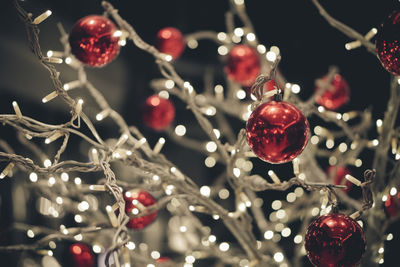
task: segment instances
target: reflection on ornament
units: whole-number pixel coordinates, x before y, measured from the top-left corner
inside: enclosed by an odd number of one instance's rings
[[[157,95],[154,95],[147,98],[142,110],[143,120],[146,125],[151,128],[155,130],[162,130],[168,127],[173,121],[175,117],[175,108],[171,101],[167,99],[162,98]]]
[[[244,45],[237,45],[233,47],[229,53],[226,65],[224,69],[229,79],[230,79],[244,86],[251,86],[254,82],[257,77],[260,73],[261,68],[259,55],[255,49],[251,47]]]
[[[382,65],[386,70],[394,75],[400,75],[400,11],[394,11],[383,21],[378,30],[375,43],[378,57]]]
[[[301,153],[307,144],[309,133],[309,126],[307,120],[300,110],[290,103],[282,101],[278,102],[274,101],[270,101],[262,104],[253,111],[248,120],[246,128],[246,135],[248,144],[254,153],[262,160],[272,163],[283,163],[291,161]]]
[[[171,27],[167,27],[162,29],[157,33],[156,42],[156,46],[159,51],[166,54],[170,55],[173,59],[177,59],[182,53],[184,51],[185,45],[186,45],[182,34],[178,29]]]
[[[310,224],[307,230],[305,238],[305,248],[309,259],[315,266],[322,267],[342,266],[351,267],[355,266],[359,263],[366,248],[366,243],[363,230],[358,223],[347,215],[333,213],[319,217]]]
[[[104,16],[94,15],[90,15],[79,20],[73,27],[69,35],[69,41],[71,48],[71,52],[78,60],[87,65],[93,67],[101,67],[111,62],[118,55],[120,47],[118,43],[119,38],[117,29],[113,22]]]

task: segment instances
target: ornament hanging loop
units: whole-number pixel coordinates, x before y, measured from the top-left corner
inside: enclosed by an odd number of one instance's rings
[[[277,67],[281,59],[281,55],[278,55],[275,60],[271,65],[271,69],[270,70],[269,75],[266,75],[262,74],[257,77],[254,83],[251,88],[251,93],[255,96],[257,100],[252,104],[252,108],[253,110],[266,99],[272,96],[271,94],[267,96],[265,91],[264,90],[264,84],[269,81],[271,80],[275,80]],[[277,101],[281,101],[282,99],[282,90],[280,89],[278,84],[276,84],[276,91],[270,91],[275,95],[274,99]]]

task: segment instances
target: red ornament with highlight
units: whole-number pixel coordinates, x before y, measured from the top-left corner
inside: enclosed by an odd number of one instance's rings
[[[347,188],[342,190],[346,191],[344,192],[349,192],[351,189],[353,184],[349,181],[345,179],[346,174],[350,174],[351,176],[351,172],[345,167],[341,166],[340,167],[334,166],[330,166],[327,171],[327,174],[329,178],[333,180],[335,185],[346,185]]]
[[[182,33],[177,29],[172,27],[167,27],[162,29],[157,33],[156,42],[156,46],[159,51],[166,54],[171,55],[173,59],[176,59],[181,55],[185,48],[186,44],[183,37]]]
[[[350,97],[350,91],[349,86],[344,78],[340,74],[335,74],[327,89],[325,89],[324,93],[320,96],[316,98],[316,103],[330,110],[337,110],[349,101]],[[317,86],[315,89],[317,91],[323,89]],[[328,79],[326,76],[321,79],[325,81]]]
[[[140,214],[145,207],[150,206],[156,203],[156,200],[151,194],[144,190],[138,189],[126,191],[124,195],[125,205],[125,210],[126,214]],[[150,224],[156,219],[157,215],[157,211],[138,217],[130,219],[127,225],[128,228],[132,229],[139,230],[144,228]]]
[[[375,43],[378,57],[382,65],[386,70],[394,75],[400,75],[400,11],[394,11],[385,19],[378,30]]]
[[[75,243],[70,246],[69,250],[72,256],[73,266],[74,267],[94,267],[95,265],[95,260],[90,248],[86,244],[80,243]]]
[[[253,48],[245,45],[237,45],[233,47],[229,53],[226,65],[224,69],[229,79],[230,79],[244,86],[250,86],[253,84],[260,73],[261,67],[259,55],[257,51]]]
[[[361,259],[366,249],[366,242],[363,230],[358,223],[347,215],[333,213],[319,217],[310,224],[307,230],[305,238],[305,246],[308,258],[315,266],[322,267],[350,267],[357,266]]]
[[[167,128],[173,121],[175,117],[175,108],[173,104],[167,99],[162,98],[158,95],[154,95],[147,98],[143,108],[143,119],[146,125],[151,128],[158,131]]]
[[[79,20],[73,27],[69,35],[69,42],[71,47],[71,51],[74,56],[83,63],[92,67],[101,67],[111,62],[118,55],[120,47],[118,43],[119,37],[114,35],[118,29],[111,20],[103,16],[97,15],[90,15]]]
[[[387,199],[384,203],[384,208],[385,212],[388,216],[389,217],[393,217],[397,215],[399,211],[400,203],[400,192],[398,192],[394,195],[387,195]]]
[[[283,163],[291,161],[301,153],[307,144],[309,133],[309,126],[307,120],[300,110],[290,103],[282,101],[271,101],[262,104],[253,111],[248,120],[246,127],[246,135],[248,144],[254,153],[261,159],[270,163]]]

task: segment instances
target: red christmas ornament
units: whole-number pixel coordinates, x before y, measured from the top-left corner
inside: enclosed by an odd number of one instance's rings
[[[352,267],[357,265],[360,261],[366,248],[366,243],[364,233],[362,229],[356,221],[348,216],[343,214],[332,213],[327,215],[321,216],[312,222],[308,227],[305,238],[305,246],[308,258],[315,266],[322,267]]]
[[[168,257],[164,256],[159,258],[155,261],[158,263],[166,263],[171,262],[171,259]]]
[[[334,181],[334,184],[339,185],[346,185],[347,188],[342,190],[346,191],[344,192],[348,192],[350,191],[353,184],[349,181],[346,180],[345,177],[347,174],[351,174],[351,173],[346,167],[340,166],[341,167],[335,166],[330,166],[327,171],[328,177]]]
[[[322,95],[316,98],[316,103],[328,109],[332,110],[336,110],[342,106],[349,101],[350,95],[350,90],[348,85],[345,79],[339,74],[335,74],[331,82],[330,81],[330,86],[326,89]],[[329,78],[325,76],[321,79],[325,81]],[[317,91],[323,89],[317,86],[315,89]]]
[[[111,62],[118,55],[120,47],[118,43],[119,37],[114,35],[117,30],[117,28],[111,20],[103,16],[97,15],[91,15],[82,18],[74,25],[69,35],[69,41],[72,54],[79,60],[85,64],[92,67],[100,67]]]
[[[400,192],[397,193],[397,194],[393,196],[391,195],[387,195],[387,199],[384,203],[384,209],[386,213],[389,217],[393,217],[397,215],[400,205]]]
[[[183,37],[182,33],[177,29],[172,27],[162,28],[157,34],[156,41],[156,46],[159,51],[163,53],[171,55],[173,59],[176,59],[181,55],[185,48],[186,44]]]
[[[156,199],[149,193],[144,190],[136,189],[125,192],[124,196],[125,204],[125,212],[128,214],[139,214],[145,207],[150,206],[156,203]],[[157,215],[157,211],[152,212],[146,215],[130,219],[127,225],[128,228],[132,229],[139,230],[144,228],[150,224],[156,219]]]
[[[274,101],[270,101],[262,104],[253,111],[248,120],[246,127],[246,135],[248,144],[255,154],[262,160],[272,163],[284,163],[292,160],[300,154],[307,144],[309,133],[309,126],[307,120],[300,110],[290,103],[282,101],[278,102]]]
[[[227,63],[224,69],[229,79],[230,79],[244,86],[248,86],[252,85],[257,77],[260,73],[261,68],[259,55],[255,49],[251,47],[244,45],[237,45],[231,49],[228,56]]]
[[[143,109],[143,119],[146,125],[151,128],[155,130],[162,130],[169,126],[173,122],[175,115],[175,108],[173,104],[169,100],[162,98],[157,95],[152,95],[146,99]]]
[[[394,75],[400,75],[400,11],[394,11],[385,19],[378,30],[375,43],[378,57],[382,65],[386,70]]]
[[[85,244],[81,243],[75,243],[71,245],[69,249],[71,254],[72,254],[73,267],[94,267],[95,262],[94,260],[94,256],[91,251],[89,247]]]

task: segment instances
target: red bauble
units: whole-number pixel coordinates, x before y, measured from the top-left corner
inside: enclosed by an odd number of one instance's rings
[[[327,215],[321,216],[312,222],[308,227],[305,238],[305,248],[309,259],[315,266],[322,267],[352,267],[357,265],[360,261],[366,248],[366,243],[363,230],[355,220],[346,215],[333,213]]]
[[[152,95],[146,99],[143,109],[143,119],[146,125],[155,130],[162,130],[166,128],[173,122],[175,115],[175,108],[173,104],[169,100],[162,98],[157,95]]]
[[[348,192],[350,191],[353,184],[349,181],[346,180],[345,177],[347,174],[351,174],[351,173],[346,167],[340,166],[341,167],[334,166],[330,166],[327,171],[328,177],[334,180],[334,184],[339,185],[346,185],[347,188],[343,190],[346,192]]]
[[[140,211],[145,207],[150,206],[156,203],[156,200],[151,194],[144,190],[139,189],[136,189],[125,192],[124,196],[125,204],[125,212],[128,214],[132,213],[135,214],[140,214]],[[132,229],[139,230],[144,228],[150,224],[156,219],[157,215],[157,211],[152,212],[146,215],[135,218],[130,219],[127,225],[128,228]]]
[[[158,263],[170,263],[172,262],[170,258],[165,256],[159,258],[155,261]]]
[[[389,217],[393,217],[397,215],[399,210],[400,204],[400,192],[397,193],[397,194],[393,196],[391,195],[387,195],[387,199],[384,204],[384,209],[386,213]]]
[[[171,27],[161,29],[157,34],[156,41],[156,46],[159,51],[163,53],[171,55],[173,59],[177,59],[182,53],[183,52],[186,45],[182,34],[178,29]]]
[[[117,29],[113,22],[104,16],[96,15],[90,15],[79,20],[73,27],[69,35],[69,41],[72,54],[79,60],[85,64],[92,67],[100,67],[111,62],[118,55],[120,47],[118,43],[119,37],[114,35]]]
[[[278,102],[274,101],[270,101],[262,104],[253,111],[248,120],[246,127],[246,135],[248,144],[255,154],[262,160],[272,163],[284,163],[292,160],[300,154],[307,144],[309,133],[309,126],[307,120],[300,110],[290,103],[282,101]]]
[[[228,56],[227,63],[224,69],[229,79],[230,79],[244,86],[248,86],[252,85],[257,77],[260,73],[261,68],[259,55],[255,49],[251,47],[244,45],[237,45],[231,49]]]
[[[332,110],[336,110],[342,106],[349,101],[350,95],[350,90],[348,85],[345,79],[339,74],[335,74],[331,82],[330,83],[330,87],[327,88],[322,95],[316,98],[316,103],[328,109]],[[315,89],[316,91],[321,89],[323,89],[317,86]],[[326,76],[321,79],[327,81]]]
[[[95,263],[94,256],[91,251],[89,247],[85,244],[81,243],[76,243],[71,245],[69,249],[72,256],[73,266],[74,267],[93,267]]]
[[[383,67],[389,72],[395,75],[400,75],[400,11],[394,11],[385,19],[378,30],[375,43],[378,57]]]

